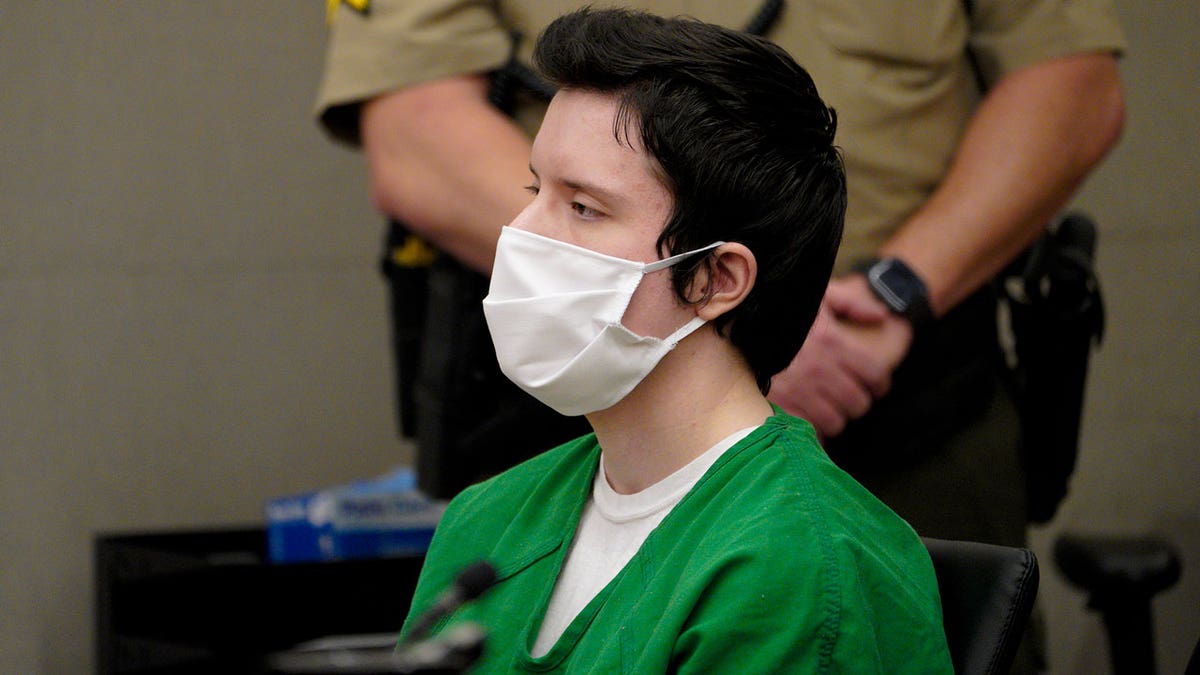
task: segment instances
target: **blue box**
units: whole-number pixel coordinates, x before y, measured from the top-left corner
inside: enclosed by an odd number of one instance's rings
[[[435,528],[446,507],[446,501],[430,499],[417,489],[415,475],[410,468],[402,468],[382,477],[304,494],[273,499],[266,505],[266,512],[269,560],[276,563],[320,561],[422,554],[427,550]]]

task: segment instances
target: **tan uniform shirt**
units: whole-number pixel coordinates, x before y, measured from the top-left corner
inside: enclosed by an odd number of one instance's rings
[[[994,82],[1005,74],[1043,60],[1084,52],[1120,52],[1125,44],[1111,0],[972,0],[969,17],[965,0],[789,0],[766,36],[790,52],[812,75],[822,96],[839,115],[838,142],[845,155],[849,185],[849,208],[838,268],[873,253],[902,222],[927,199],[945,174],[960,137],[979,99],[979,89],[967,52],[973,53],[987,82]],[[535,36],[551,20],[583,3],[569,0],[372,0],[367,15],[342,5],[334,22],[318,105],[322,121],[334,136],[354,143],[357,138],[358,103],[383,92],[430,80],[497,69],[509,60],[516,35],[516,56],[528,65]],[[620,5],[651,10],[664,15],[685,15],[732,27],[745,27],[761,3],[725,0],[629,0]],[[543,105],[522,105],[516,113],[518,121],[532,134],[544,111]]]

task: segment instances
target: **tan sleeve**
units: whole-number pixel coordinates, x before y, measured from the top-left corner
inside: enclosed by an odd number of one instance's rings
[[[1122,54],[1126,46],[1125,37],[1118,20],[1112,0],[973,0],[971,46],[986,81],[993,83],[1004,75],[1038,62],[1070,55],[1095,52]]]
[[[362,13],[341,2],[331,24],[323,76],[318,93],[315,113],[323,127],[336,139],[354,144],[359,144],[358,113],[361,104],[377,95],[422,82],[495,69],[507,61],[511,48],[509,36],[493,10],[494,3],[486,0],[370,0],[368,12]]]

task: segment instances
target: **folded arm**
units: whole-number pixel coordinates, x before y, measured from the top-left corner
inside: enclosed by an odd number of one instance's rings
[[[418,85],[380,96],[364,105],[361,114],[362,141],[370,172],[372,200],[380,211],[405,223],[410,229],[478,271],[490,274],[499,230],[521,211],[530,198],[521,188],[532,180],[528,167],[531,143],[523,131],[487,101],[487,80],[481,76],[463,76]]]

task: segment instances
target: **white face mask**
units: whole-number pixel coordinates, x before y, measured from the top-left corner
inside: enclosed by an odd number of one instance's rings
[[[527,392],[563,415],[579,415],[605,409],[620,401],[642,381],[671,349],[706,322],[697,316],[664,339],[636,335],[619,323],[643,275],[669,267],[684,259],[720,246],[724,241],[649,264],[617,258],[518,229],[505,226],[500,237],[489,289],[483,308],[503,374]]]

